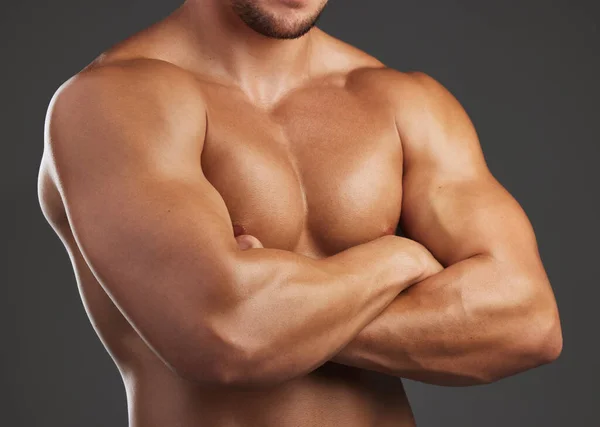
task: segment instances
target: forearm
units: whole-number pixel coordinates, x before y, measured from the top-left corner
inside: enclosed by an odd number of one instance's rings
[[[243,294],[236,297],[236,302],[226,309],[220,309],[220,330],[243,348],[249,356],[245,363],[239,365],[244,382],[253,383],[278,382],[307,373],[324,363],[346,345],[404,289],[417,281],[422,273],[418,255],[412,245],[404,244],[408,241],[395,236],[389,236],[347,250],[328,258],[317,260],[291,252],[272,249],[253,249],[241,251],[236,261],[239,277],[236,279]]]
[[[492,257],[479,255],[456,263],[402,292],[374,321],[370,323],[339,353],[331,360],[339,363],[440,385],[466,385],[486,383],[538,365],[554,358],[557,352],[556,329],[558,320],[553,301],[548,292],[541,294],[532,292],[527,279],[522,276],[508,276]]]

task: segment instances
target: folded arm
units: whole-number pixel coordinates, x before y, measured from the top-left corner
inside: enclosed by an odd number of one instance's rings
[[[533,229],[525,213],[515,199],[500,185],[487,168],[475,130],[465,111],[448,91],[427,75],[415,73],[403,76],[398,85],[398,108],[397,123],[404,150],[403,204],[400,222],[406,236],[421,243],[431,251],[431,263],[441,263],[444,268],[403,292],[343,350],[332,359],[336,362],[430,383],[445,385],[465,385],[487,383],[554,360],[562,349],[562,337],[556,302],[540,258]]]
[[[198,381],[225,384],[268,384],[308,373],[332,357],[393,300],[398,293],[421,277],[422,262],[410,240],[390,235],[321,260],[278,249],[239,250],[225,202],[203,174],[200,162],[206,128],[204,99],[193,76],[163,61],[135,60],[86,71],[65,84],[54,98],[48,115],[44,163],[55,177],[76,242],[99,283],[146,343],[166,365],[184,377]]]

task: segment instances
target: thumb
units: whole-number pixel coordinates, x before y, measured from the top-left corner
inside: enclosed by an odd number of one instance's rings
[[[251,235],[243,234],[245,235],[240,235],[235,237],[236,240],[241,251],[242,250],[246,250],[252,248],[263,248],[263,246],[261,242],[255,237]]]

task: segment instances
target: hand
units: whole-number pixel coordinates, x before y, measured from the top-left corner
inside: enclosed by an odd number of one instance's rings
[[[404,259],[407,253],[411,255],[412,259],[417,260],[418,270],[418,274],[410,285],[420,282],[428,277],[437,274],[445,268],[437,260],[431,252],[421,243],[403,236],[389,235],[377,238],[377,243],[382,244],[390,253],[401,254]]]
[[[239,235],[235,237],[238,244],[239,250],[245,250],[253,248],[262,248],[264,247],[260,241],[256,237],[246,234],[242,234],[244,235]]]
[[[417,281],[422,281],[428,277],[437,274],[445,268],[442,265],[425,246],[417,242],[414,242],[418,244],[422,262],[423,268],[423,272],[421,276]]]
[[[401,236],[385,236],[392,238],[382,239],[377,239],[381,241],[385,241],[387,245],[391,242],[396,246],[395,250],[398,250],[398,243],[401,243],[400,250],[405,251],[410,248],[415,250],[418,258],[421,262],[422,266],[422,272],[417,281],[421,281],[428,277],[438,273],[444,269],[444,268],[435,258],[427,248],[418,242]],[[254,236],[247,234],[243,234],[235,237],[240,250],[246,250],[254,248],[262,248],[264,247],[260,240]]]

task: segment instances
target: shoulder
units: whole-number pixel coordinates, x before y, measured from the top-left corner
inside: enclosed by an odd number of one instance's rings
[[[387,69],[388,78],[387,82],[389,91],[395,104],[400,112],[407,110],[412,110],[415,114],[419,113],[427,115],[434,115],[441,119],[446,114],[462,113],[462,107],[455,96],[439,81],[430,75],[421,71],[401,72],[391,69]]]
[[[71,140],[83,141],[86,135],[115,133],[144,136],[159,132],[203,131],[205,116],[205,108],[200,86],[192,74],[174,65],[161,60],[145,59],[130,59],[87,68],[62,84],[55,93],[50,103],[46,119],[46,142],[54,144],[69,144]]]
[[[445,86],[433,77],[426,73],[421,71],[402,71],[383,65],[379,67],[372,67],[358,70],[361,77],[365,82],[368,82],[373,89],[379,92],[385,93],[388,99],[398,108],[410,108],[429,111],[437,109],[450,108],[456,107],[456,99]]]
[[[347,87],[360,92],[364,96],[384,102],[392,109],[400,132],[406,136],[418,133],[451,131],[472,133],[472,124],[463,107],[458,100],[442,83],[432,76],[422,71],[402,71],[389,66],[377,58],[353,46],[325,33],[320,32],[324,41],[321,56],[329,67],[343,76],[342,83]]]
[[[63,83],[54,94],[50,106],[51,112],[69,110],[108,107],[133,107],[144,110],[159,106],[180,106],[183,101],[188,108],[195,105],[201,108],[203,98],[197,81],[191,73],[170,63],[161,60],[141,58],[109,62],[111,63],[90,66]]]
[[[366,90],[375,97],[388,100],[395,108],[412,107],[417,110],[422,110],[426,105],[428,110],[435,107],[450,107],[455,99],[452,95],[438,80],[423,71],[403,71],[390,67],[379,59],[355,47],[337,39],[331,39],[325,52],[326,63],[334,64],[329,67],[344,76],[344,81],[347,86]]]
[[[474,127],[467,113],[457,98],[439,81],[425,72],[419,71],[402,72],[391,68],[385,67],[371,72],[372,84],[388,99],[394,114],[399,133],[405,147],[412,143],[421,143],[425,140],[442,140],[466,138],[471,140],[476,139]]]

